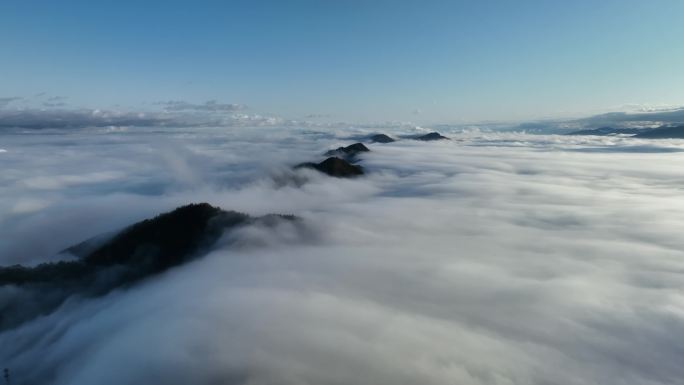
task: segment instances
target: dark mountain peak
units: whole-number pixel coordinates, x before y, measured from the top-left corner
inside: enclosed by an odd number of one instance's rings
[[[382,143],[390,143],[395,141],[395,139],[394,139],[389,136],[385,134],[376,134],[369,137],[369,138],[371,142]]]
[[[424,141],[445,140],[449,140],[450,139],[446,137],[437,132],[433,132],[420,136],[415,137],[412,139]]]
[[[339,156],[344,157],[350,159],[354,157],[361,152],[368,152],[370,151],[364,144],[360,143],[356,143],[345,147],[338,147],[337,149],[328,151],[324,154],[327,156]]]
[[[355,143],[353,144],[343,148],[341,149],[345,152],[366,152],[371,151],[362,143]]]
[[[247,215],[231,211],[224,211],[207,203],[200,203],[187,205],[135,224],[124,230],[108,242],[93,251],[83,259],[87,264],[107,265],[114,264],[129,263],[144,253],[146,258],[152,258],[160,268],[174,265],[205,244],[212,244],[221,234],[223,229],[243,223],[249,219]]]
[[[361,166],[351,164],[346,160],[335,157],[330,157],[319,163],[304,163],[295,167],[298,168],[311,168],[330,176],[344,178],[354,177],[365,174]]]
[[[337,177],[351,177],[364,174],[363,170],[360,166],[351,164],[345,160],[335,157],[331,157],[318,164],[317,170],[321,171],[329,175]]]
[[[12,300],[0,302],[0,331],[12,327],[43,314],[48,314],[59,306],[72,295],[91,297],[103,295],[115,289],[124,287],[196,258],[209,249],[224,233],[240,226],[256,223],[271,227],[282,220],[294,220],[294,216],[270,215],[254,218],[242,213],[223,210],[205,203],[199,203],[180,207],[170,212],[136,223],[105,239],[89,240],[66,249],[80,259],[53,263],[46,263],[33,267],[16,266],[0,267],[0,286],[13,285],[24,290],[24,294]],[[28,300],[32,306],[25,306]]]

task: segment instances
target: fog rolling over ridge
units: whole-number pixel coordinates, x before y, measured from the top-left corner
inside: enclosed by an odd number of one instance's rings
[[[439,131],[451,139],[430,142],[402,139],[389,143],[365,143],[369,150],[355,156],[366,174],[351,179],[333,178],[310,169],[292,169],[299,163],[325,160],[325,152],[347,146],[376,130],[257,127],[259,128],[152,128],[51,130],[40,134],[27,129],[0,132],[0,229],[0,265],[31,265],[70,257],[56,254],[70,246],[192,202],[205,202],[256,217],[272,213],[296,215],[303,227],[248,225],[224,234],[205,255],[133,285],[94,299],[73,295],[57,310],[0,333],[0,367],[10,369],[13,384],[540,384],[679,384],[684,376],[684,200],[684,140],[651,140],[617,136],[601,137],[485,132]],[[0,310],[21,289],[4,285],[0,289]],[[430,132],[385,131],[396,139]]]

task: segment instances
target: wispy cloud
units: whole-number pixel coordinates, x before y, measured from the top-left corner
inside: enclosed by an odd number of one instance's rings
[[[211,100],[204,103],[196,104],[185,101],[173,101],[159,102],[159,104],[163,105],[165,110],[170,111],[195,111],[218,112],[232,112],[246,110],[247,106],[241,104],[227,103],[220,103],[215,100]]]
[[[0,97],[0,108],[2,108],[15,101],[21,100],[24,98],[18,97]]]
[[[284,126],[296,124],[296,122],[278,117],[236,112],[218,114],[208,111],[187,110],[181,109],[174,111],[136,111],[93,109],[74,109],[64,108],[64,103],[43,103],[47,108],[0,109],[0,128],[52,129],[71,128],[104,127],[195,127],[222,126],[265,126],[280,125]]]
[[[166,117],[161,114],[153,114],[112,111],[93,109],[19,109],[17,110],[0,110],[0,128],[27,128],[31,129],[101,127],[110,126],[162,126],[173,122],[172,117]]]
[[[45,102],[42,103],[42,106],[50,108],[59,107],[63,107],[67,105],[66,100],[69,98],[65,96],[52,96],[47,98]]]

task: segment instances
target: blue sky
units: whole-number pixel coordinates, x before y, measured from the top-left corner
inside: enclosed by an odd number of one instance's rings
[[[253,111],[297,119],[312,115],[325,115],[326,119],[344,121],[380,121],[453,122],[495,120],[515,120],[578,115],[618,109],[629,103],[684,105],[684,0],[473,1],[53,1],[7,0],[0,3],[0,96],[65,95],[71,107],[141,108],[163,100],[207,101],[245,104]]]

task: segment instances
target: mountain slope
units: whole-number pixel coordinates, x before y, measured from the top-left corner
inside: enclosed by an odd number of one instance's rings
[[[233,211],[226,211],[204,203],[183,206],[153,218],[139,222],[123,230],[107,241],[94,248],[90,247],[90,240],[66,249],[78,256],[77,260],[43,264],[33,267],[18,266],[0,267],[0,288],[13,288],[16,295],[0,298],[0,331],[10,328],[43,314],[47,314],[59,307],[66,299],[74,295],[85,297],[101,296],[115,289],[127,287],[139,281],[185,263],[202,255],[227,231],[246,225],[259,223],[269,226],[276,222],[272,219],[293,220],[292,216],[267,216],[255,218]]]

